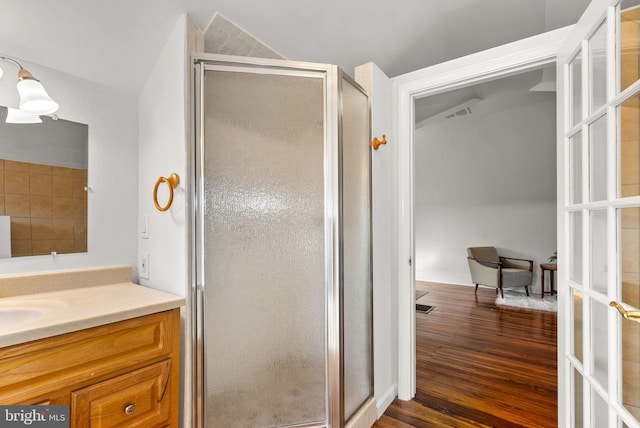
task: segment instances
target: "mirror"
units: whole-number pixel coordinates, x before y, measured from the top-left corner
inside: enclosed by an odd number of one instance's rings
[[[32,124],[20,124],[6,123],[7,108],[0,106],[0,258],[87,252],[87,188],[88,166],[88,125],[42,115],[42,123]]]

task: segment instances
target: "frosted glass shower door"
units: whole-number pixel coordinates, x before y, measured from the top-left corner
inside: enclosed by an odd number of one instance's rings
[[[224,67],[206,66],[201,91],[204,114],[201,125],[203,137],[201,158],[202,182],[202,266],[205,314],[204,337],[205,392],[204,413],[206,427],[266,427],[317,423],[327,421],[327,336],[325,265],[324,141],[325,135],[325,78],[323,73],[283,73],[252,69],[227,71]]]

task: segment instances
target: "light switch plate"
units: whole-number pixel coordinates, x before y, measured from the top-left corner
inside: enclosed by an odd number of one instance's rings
[[[149,239],[149,220],[148,215],[143,215],[142,220],[142,239]]]
[[[149,279],[149,253],[147,252],[141,252],[139,262],[139,277],[143,279]]]

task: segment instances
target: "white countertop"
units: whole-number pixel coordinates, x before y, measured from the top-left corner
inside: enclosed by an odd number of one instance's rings
[[[0,347],[8,346],[111,323],[181,307],[186,303],[184,298],[132,283],[116,283],[114,284],[100,285],[12,296],[0,298]]]

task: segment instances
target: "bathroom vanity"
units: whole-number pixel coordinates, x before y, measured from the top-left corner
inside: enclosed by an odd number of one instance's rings
[[[116,267],[106,275],[112,279],[99,278],[105,269],[53,273],[46,285],[57,289],[42,292],[38,284],[43,278],[0,277],[0,405],[70,405],[71,427],[178,427],[179,410],[180,352],[180,306],[185,305],[182,298],[131,283],[128,267]],[[26,289],[31,292],[23,294],[17,292]]]

